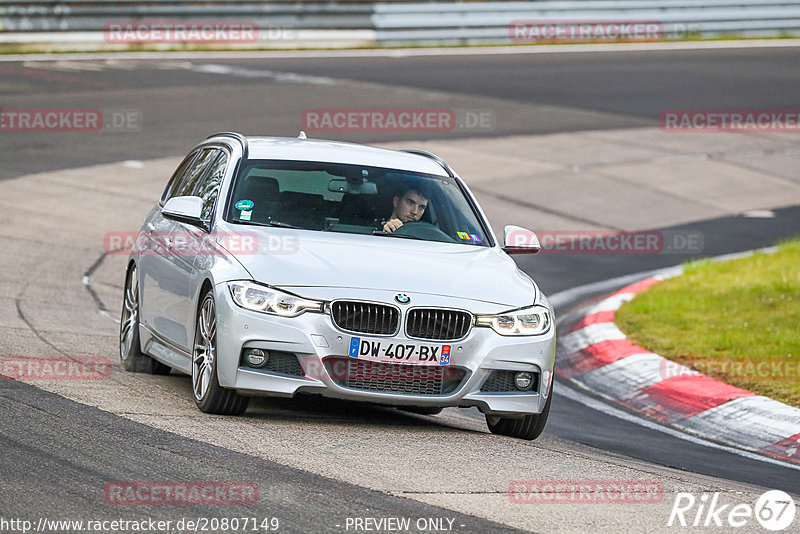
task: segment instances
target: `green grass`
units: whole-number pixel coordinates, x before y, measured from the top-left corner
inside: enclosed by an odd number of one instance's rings
[[[317,47],[290,48],[261,46],[234,48],[204,44],[177,45],[169,47],[162,47],[143,44],[138,45],[132,44],[125,48],[113,49],[106,50],[101,48],[95,50],[77,49],[47,49],[37,44],[0,44],[0,55],[13,55],[62,54],[66,56],[73,54],[81,54],[97,52],[105,53],[152,52],[195,52],[218,51],[246,52],[269,51],[291,51],[295,50],[314,51],[347,50],[393,49],[420,48],[478,48],[504,46],[515,46],[519,47],[532,46],[570,45],[628,43],[642,42],[637,40],[623,41],[577,41],[514,43],[499,44],[495,43],[461,44],[449,44],[440,46],[429,44],[420,44],[416,43],[380,46],[355,46],[343,48]],[[792,34],[769,36],[742,36],[735,34],[729,34],[710,37],[704,37],[694,34],[690,34],[680,39],[666,39],[653,42],[687,42],[710,41],[748,40],[800,39],[800,35]]]
[[[800,239],[782,243],[774,254],[759,254],[743,259],[718,263],[703,261],[687,264],[684,275],[659,283],[624,305],[616,314],[615,321],[631,340],[651,351],[721,380],[800,408]]]

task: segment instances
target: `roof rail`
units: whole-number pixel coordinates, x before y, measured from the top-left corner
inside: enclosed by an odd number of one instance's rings
[[[438,163],[447,173],[450,178],[456,178],[452,170],[443,159],[436,155],[430,152],[422,150],[412,149],[407,149],[405,150],[400,150],[403,152],[409,153],[426,157]]]
[[[214,134],[207,137],[209,139],[216,137],[229,137],[233,138],[237,140],[241,143],[243,151],[243,159],[247,159],[248,157],[249,150],[247,138],[243,135],[239,133],[235,132],[220,132]]]

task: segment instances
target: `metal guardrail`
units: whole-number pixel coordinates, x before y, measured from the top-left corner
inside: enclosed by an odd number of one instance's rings
[[[559,21],[607,23],[641,21],[660,24],[660,39],[678,39],[688,37],[743,36],[800,36],[800,0],[567,0],[484,2],[375,2],[371,0],[330,1],[312,0],[271,0],[264,2],[249,0],[213,0],[203,3],[193,0],[30,0],[26,1],[2,0],[0,4],[0,43],[48,43],[68,48],[70,43],[85,41],[91,46],[104,47],[103,31],[107,22],[120,20],[247,21],[262,29],[284,29],[279,39],[268,32],[249,47],[291,48],[313,46],[385,46],[455,44],[505,44],[527,41],[514,36],[513,23],[523,21],[530,25]]]
[[[326,2],[276,2],[262,3],[249,0],[216,0],[206,3],[189,0],[168,1],[164,0],[146,0],[142,1],[122,0],[74,0],[52,1],[40,0],[36,2],[0,2],[0,32],[80,31],[84,32],[103,31],[106,23],[112,20],[185,20],[246,21],[257,23],[259,27],[319,29],[372,29],[373,3],[364,2],[351,4]]]
[[[687,37],[744,36],[775,36],[800,35],[800,0],[589,0],[569,1],[557,0],[533,2],[500,2],[443,4],[439,3],[397,4],[381,3],[375,4],[374,24],[377,31],[377,42],[388,45],[413,43],[506,44],[525,39],[514,39],[509,27],[516,21],[526,21],[530,24],[551,22],[588,21],[599,23],[606,22],[645,21],[660,24],[663,39],[678,39]]]

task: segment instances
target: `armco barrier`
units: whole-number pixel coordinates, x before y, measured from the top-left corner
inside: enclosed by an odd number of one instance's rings
[[[50,48],[81,44],[112,48],[102,32],[110,20],[250,21],[262,30],[257,43],[247,43],[248,47],[287,48],[305,47],[438,45],[445,44],[506,44],[539,40],[514,37],[513,24],[534,24],[591,22],[595,24],[641,21],[659,24],[658,40],[723,36],[753,37],[800,36],[800,0],[614,0],[471,2],[406,2],[277,0],[261,3],[250,0],[215,0],[204,3],[188,0],[61,0],[30,0],[26,2],[0,0],[0,44],[49,43]]]
[[[116,42],[109,38],[107,24],[116,21],[144,22],[165,21],[232,23],[246,22],[260,29],[258,39],[239,42],[206,42],[193,44],[223,48],[301,48],[316,47],[329,48],[375,46],[376,42],[372,19],[374,9],[373,2],[361,1],[336,2],[330,1],[293,1],[271,0],[267,3],[248,0],[213,0],[202,3],[192,0],[65,0],[61,1],[35,0],[23,2],[0,0],[0,46],[48,50],[117,50],[136,49],[143,45],[149,48],[176,48],[180,43],[150,39],[144,42]]]
[[[515,41],[509,31],[514,22],[591,21],[596,22],[645,21],[658,23],[663,27],[663,39],[679,39],[687,37],[708,37],[724,35],[749,36],[779,36],[800,34],[800,1],[748,0],[584,0],[578,1],[435,3],[423,4],[375,3],[374,20],[378,43],[389,45],[451,43],[480,44],[494,43],[507,44]]]

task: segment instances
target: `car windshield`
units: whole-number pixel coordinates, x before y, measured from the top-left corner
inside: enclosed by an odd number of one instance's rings
[[[332,163],[267,160],[246,161],[238,172],[225,220],[237,223],[345,233],[371,234],[386,237],[401,237],[478,246],[489,246],[485,228],[480,218],[454,179],[394,169]],[[392,231],[384,231],[384,224],[395,216],[404,223]]]

